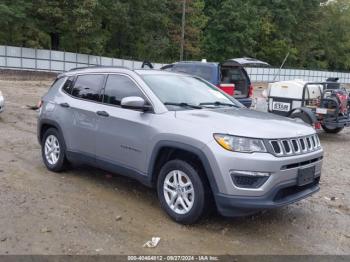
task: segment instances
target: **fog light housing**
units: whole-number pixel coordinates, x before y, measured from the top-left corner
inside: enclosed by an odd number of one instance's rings
[[[259,188],[265,184],[269,178],[270,177],[270,173],[261,172],[241,171],[231,171],[231,177],[233,182],[236,187],[250,189],[255,189]]]

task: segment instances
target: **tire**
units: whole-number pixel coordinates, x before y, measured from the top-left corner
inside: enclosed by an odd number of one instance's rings
[[[66,158],[65,151],[65,144],[63,138],[59,132],[54,128],[50,128],[44,133],[43,138],[41,144],[41,151],[43,160],[46,166],[50,171],[57,172],[61,172],[65,170],[68,166],[68,162]],[[48,151],[52,151],[49,154]]]
[[[328,128],[324,125],[322,125],[322,127],[326,133],[335,134],[339,133],[340,132],[344,129],[344,127],[334,128]]]
[[[206,180],[201,178],[198,171],[200,168],[194,164],[190,164],[182,160],[177,159],[167,162],[161,169],[158,177],[157,188],[158,197],[161,206],[170,217],[176,222],[187,225],[196,223],[210,208],[205,205],[210,205],[210,189]],[[175,180],[176,174],[178,179],[182,182],[178,184]],[[193,186],[184,186],[190,183]],[[194,193],[185,193],[188,192],[192,192],[191,187]],[[173,207],[170,205],[172,199]],[[184,204],[187,209],[183,208]],[[163,189],[167,186],[167,190]],[[174,186],[169,186],[170,183]],[[181,197],[183,200],[179,200]]]

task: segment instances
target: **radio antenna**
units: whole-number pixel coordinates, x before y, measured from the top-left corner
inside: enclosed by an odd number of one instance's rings
[[[274,77],[273,82],[277,79],[276,78],[280,76],[280,73],[284,66],[288,58],[289,58],[290,52],[288,52],[281,65],[278,72]]]

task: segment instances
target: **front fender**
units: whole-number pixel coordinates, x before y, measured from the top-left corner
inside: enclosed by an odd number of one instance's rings
[[[205,145],[200,146],[199,142],[195,147],[194,145],[176,141],[168,140],[159,140],[155,145],[150,156],[148,170],[148,175],[151,182],[156,175],[154,171],[155,166],[158,155],[161,149],[165,147],[170,147],[182,150],[187,151],[196,155],[201,161],[204,168],[213,193],[218,192],[218,188],[214,176],[213,170],[207,157],[202,149]]]

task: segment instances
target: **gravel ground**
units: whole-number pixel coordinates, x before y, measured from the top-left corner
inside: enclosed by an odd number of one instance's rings
[[[239,219],[225,218],[215,215],[194,226],[181,226],[168,219],[159,206],[154,192],[138,183],[120,176],[87,167],[82,167],[59,174],[52,173],[46,170],[41,159],[39,146],[36,139],[36,112],[28,109],[26,105],[35,105],[50,84],[51,79],[24,80],[18,81],[7,79],[0,74],[0,88],[6,99],[6,109],[0,118],[0,254],[240,254],[350,254],[350,157],[350,129],[336,135],[319,134],[325,150],[325,158],[320,192],[312,197],[290,206]],[[159,245],[154,249],[142,248],[143,244],[154,236],[162,237]]]

